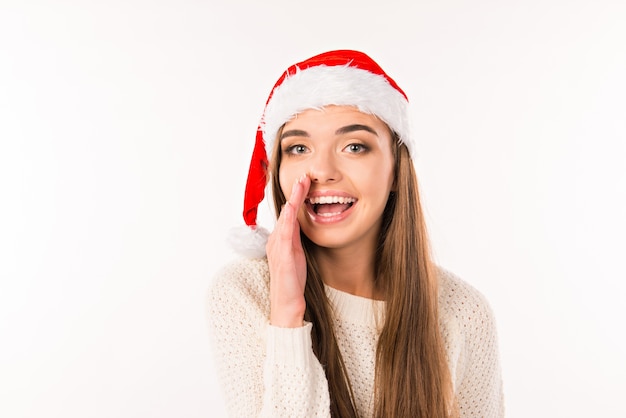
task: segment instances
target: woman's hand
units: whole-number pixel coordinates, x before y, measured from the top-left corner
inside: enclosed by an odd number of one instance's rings
[[[304,295],[307,267],[300,237],[300,227],[296,216],[303,204],[311,184],[309,177],[305,175],[295,182],[287,202],[282,209],[274,230],[269,237],[266,248],[270,274],[270,325],[287,328],[302,327],[305,309],[306,305]]]

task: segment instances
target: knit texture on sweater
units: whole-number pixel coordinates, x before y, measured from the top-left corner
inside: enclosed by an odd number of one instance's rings
[[[312,350],[311,335],[311,323],[294,329],[280,328],[269,325],[269,273],[266,259],[241,259],[227,265],[214,278],[209,288],[207,303],[207,315],[210,335],[218,373],[229,414],[233,417],[330,417],[328,386],[324,371]],[[448,271],[438,269],[440,323],[461,418],[496,418],[504,416],[503,395],[494,317],[486,300],[478,291]],[[355,296],[326,286],[326,291],[333,308],[335,328],[338,342],[355,395],[355,405],[361,417],[371,417],[373,413],[373,393],[376,346],[384,315],[384,302]]]

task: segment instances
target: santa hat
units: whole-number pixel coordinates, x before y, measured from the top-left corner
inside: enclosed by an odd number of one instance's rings
[[[350,50],[336,50],[320,54],[289,67],[278,80],[274,86],[266,103],[265,110],[258,128],[245,191],[243,215],[246,227],[232,232],[231,243],[237,252],[250,257],[261,257],[265,255],[265,246],[269,232],[257,225],[258,206],[263,201],[267,179],[268,159],[278,132],[282,125],[304,110],[332,105],[341,105],[354,106],[362,112],[375,115],[389,126],[397,135],[400,141],[405,144],[412,156],[415,148],[409,132],[408,98],[392,78],[388,76],[376,62],[362,52]]]

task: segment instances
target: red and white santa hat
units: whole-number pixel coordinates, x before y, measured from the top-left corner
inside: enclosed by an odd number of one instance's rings
[[[400,141],[406,145],[411,155],[415,153],[415,146],[409,133],[408,99],[406,95],[393,79],[387,75],[377,63],[364,53],[352,50],[334,50],[317,55],[288,68],[278,80],[270,93],[257,133],[245,191],[243,215],[246,227],[232,232],[231,243],[239,253],[252,257],[261,257],[265,255],[265,246],[269,232],[257,225],[258,206],[263,201],[267,179],[268,158],[280,127],[299,113],[312,108],[320,108],[330,105],[341,105],[354,106],[362,112],[375,115],[384,122],[397,134]]]

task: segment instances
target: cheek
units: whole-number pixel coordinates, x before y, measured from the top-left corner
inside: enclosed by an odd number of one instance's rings
[[[384,162],[373,165],[364,166],[359,168],[357,177],[369,188],[376,190],[384,190],[392,188],[394,179],[394,170],[393,161],[389,161],[385,160]]]
[[[364,186],[369,192],[373,196],[382,201],[386,201],[390,192],[391,192],[393,182],[390,175],[389,177],[384,174],[379,172],[378,175],[369,176],[365,181],[368,182]]]

